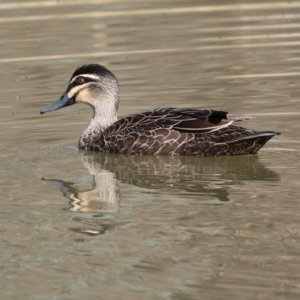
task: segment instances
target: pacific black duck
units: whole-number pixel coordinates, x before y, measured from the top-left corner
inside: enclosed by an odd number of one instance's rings
[[[119,87],[117,79],[109,70],[99,64],[88,64],[80,67],[75,71],[70,80],[67,89],[60,99],[41,110],[41,114],[77,103],[85,103],[92,107],[94,114],[89,124],[79,139],[79,149],[105,152],[138,155],[190,155],[203,156],[228,155],[255,154],[266,142],[279,133],[271,131],[258,132],[234,125],[232,123],[249,119],[248,117],[227,118],[227,112],[222,111],[173,108],[157,108],[150,111],[139,113],[117,120],[117,112],[120,99]]]

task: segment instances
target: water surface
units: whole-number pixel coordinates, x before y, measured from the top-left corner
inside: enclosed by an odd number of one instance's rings
[[[1,244],[0,277],[1,299],[259,299],[299,299],[299,192],[299,81],[299,30],[300,2],[220,1],[187,1],[0,1],[1,102],[0,152],[1,172]],[[85,63],[101,63],[115,73],[121,86],[122,98],[119,116],[160,106],[206,108],[229,111],[232,116],[247,115],[255,116],[245,126],[258,130],[273,130],[283,133],[271,140],[257,155],[234,157],[131,157],[119,155],[86,154],[76,151],[77,140],[92,114],[88,107],[77,105],[40,117],[40,109],[61,96],[74,69]]]

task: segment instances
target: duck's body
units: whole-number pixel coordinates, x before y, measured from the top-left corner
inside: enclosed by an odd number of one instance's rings
[[[222,111],[169,108],[158,108],[148,112],[134,114],[117,121],[117,112],[119,101],[119,89],[116,77],[104,67],[97,65],[86,65],[77,69],[71,78],[66,93],[56,102],[43,109],[41,113],[53,110],[79,102],[85,103],[93,107],[94,115],[88,126],[81,136],[79,142],[79,148],[86,150],[135,155],[191,155],[202,156],[225,155],[255,154],[269,139],[280,133],[270,131],[260,132],[254,131],[241,127],[232,125],[233,122],[247,120],[249,117],[243,117],[228,119],[227,113]]]
[[[168,108],[159,108],[154,110],[132,115],[121,119],[113,124],[103,131],[99,130],[83,133],[79,141],[79,147],[82,149],[96,151],[115,153],[139,155],[193,155],[202,156],[251,154],[256,153],[268,140],[274,136],[275,132],[256,132],[242,127],[229,125],[235,121],[226,119],[226,112],[205,110],[199,110]]]

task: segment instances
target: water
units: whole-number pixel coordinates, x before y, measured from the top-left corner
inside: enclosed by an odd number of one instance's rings
[[[1,100],[0,155],[1,218],[0,299],[271,299],[300,299],[299,270],[300,222],[298,206],[299,200],[299,81],[299,32],[300,2],[220,1],[130,1],[0,1]],[[83,155],[76,150],[77,139],[91,116],[89,107],[77,105],[41,116],[39,110],[61,96],[74,69],[82,64],[91,62],[104,64],[118,77],[122,92],[122,98],[119,116],[160,106],[210,108],[229,111],[231,116],[250,115],[257,118],[244,124],[251,129],[280,131],[283,135],[274,137],[257,155],[236,157],[131,157],[116,155]]]

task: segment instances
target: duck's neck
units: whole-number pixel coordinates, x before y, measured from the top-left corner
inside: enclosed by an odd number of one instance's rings
[[[117,121],[117,113],[116,109],[105,105],[101,105],[101,107],[93,107],[93,117],[87,127],[82,134],[79,141],[79,148],[89,150],[94,150],[93,146],[99,144],[99,139],[102,135],[105,130]]]

